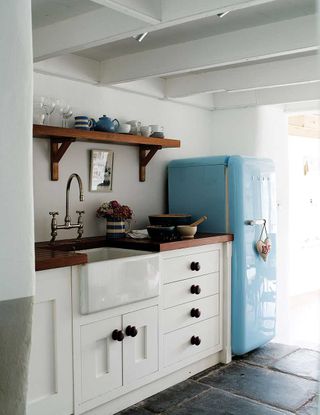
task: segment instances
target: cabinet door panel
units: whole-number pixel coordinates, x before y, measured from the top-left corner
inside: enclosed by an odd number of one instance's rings
[[[84,402],[105,393],[122,385],[122,364],[121,360],[122,350],[122,343],[112,339],[112,332],[116,329],[121,329],[121,316],[81,326],[80,330],[81,344],[81,373],[82,401]]]
[[[156,306],[123,315],[123,327],[125,332],[128,326],[135,327],[138,331],[137,335],[133,337],[126,335],[123,346],[123,360],[124,384],[128,384],[134,381],[158,370],[158,307]]]
[[[72,333],[71,310],[71,274],[68,268],[36,272],[36,292],[33,316],[32,338],[30,362],[27,415],[68,415],[73,413],[73,391],[72,368]]]

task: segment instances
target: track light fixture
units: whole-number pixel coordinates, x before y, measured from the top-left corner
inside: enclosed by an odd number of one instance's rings
[[[217,17],[222,18],[227,15],[230,11],[224,11],[226,12],[219,13],[218,12]]]
[[[139,42],[142,42],[148,34],[150,32],[144,32],[146,33],[142,33],[132,37],[134,38],[134,39]]]

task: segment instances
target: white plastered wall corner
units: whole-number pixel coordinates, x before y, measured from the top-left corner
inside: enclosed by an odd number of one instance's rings
[[[31,338],[32,306],[34,291],[34,239],[32,173],[32,42],[31,15],[31,0],[10,0],[1,3],[0,25],[1,29],[0,44],[0,109],[1,121],[0,144],[0,215],[1,219],[0,244],[0,415],[21,415],[25,414],[29,351]]]

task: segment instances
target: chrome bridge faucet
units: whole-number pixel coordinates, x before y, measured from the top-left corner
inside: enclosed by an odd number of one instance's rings
[[[52,216],[51,225],[51,242],[55,241],[57,234],[57,230],[62,229],[72,229],[77,228],[78,235],[77,239],[81,238],[83,234],[83,214],[86,212],[83,210],[78,210],[75,212],[79,215],[78,220],[76,224],[72,224],[70,215],[69,210],[69,200],[70,188],[73,178],[77,179],[79,187],[79,200],[82,201],[84,200],[83,190],[83,186],[82,181],[79,175],[73,172],[70,176],[67,182],[66,191],[66,213],[63,225],[58,225],[57,222],[56,216],[59,215],[59,212],[55,211],[48,213]]]

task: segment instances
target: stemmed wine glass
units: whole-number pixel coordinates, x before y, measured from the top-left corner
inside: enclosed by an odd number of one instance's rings
[[[47,125],[49,125],[50,117],[54,111],[56,106],[56,100],[50,97],[42,97],[42,102],[43,108],[45,112],[44,124]]]
[[[62,127],[67,128],[68,121],[67,121],[73,114],[70,105],[61,99],[60,99],[58,100],[57,101],[57,108],[60,115],[62,119],[61,123]]]
[[[49,125],[50,116],[54,111],[56,106],[56,102],[54,98],[43,96],[35,96],[33,106],[34,104],[34,119],[35,117],[39,123],[40,120],[40,123],[45,125]]]

